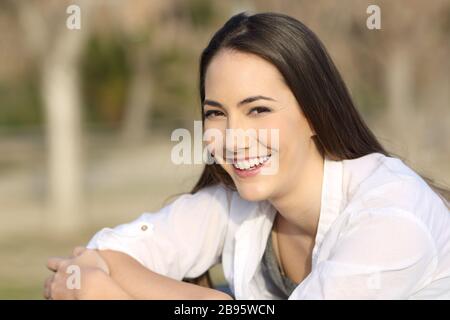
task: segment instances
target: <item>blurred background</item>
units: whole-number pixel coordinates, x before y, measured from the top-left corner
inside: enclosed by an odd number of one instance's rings
[[[41,299],[44,278],[49,274],[45,267],[46,257],[69,254],[75,245],[85,245],[97,230],[133,220],[144,211],[157,211],[173,195],[191,190],[202,169],[201,165],[172,165],[169,153],[176,142],[171,142],[170,135],[175,128],[193,129],[193,120],[201,120],[197,81],[198,58],[211,36],[233,14],[247,10],[253,12],[273,11],[286,13],[304,22],[321,38],[338,67],[366,121],[387,148],[418,171],[448,187],[450,178],[450,0],[340,1],[263,0],[259,1],[161,0],[71,0],[0,0],[0,299]],[[381,10],[381,30],[369,30],[366,25],[369,4],[377,4]],[[71,14],[65,10],[74,3],[80,7],[80,30],[69,30],[65,24]],[[224,282],[219,265],[212,272],[215,283]]]

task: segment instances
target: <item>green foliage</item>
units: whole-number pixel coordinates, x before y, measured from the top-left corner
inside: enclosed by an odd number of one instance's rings
[[[0,84],[0,126],[5,127],[20,127],[40,125],[43,121],[43,111],[41,99],[40,100],[39,83],[33,73],[28,76],[14,83],[4,83]]]
[[[82,81],[85,109],[85,118],[88,123],[99,123],[113,128],[118,126],[123,117],[124,110],[130,78],[130,67],[127,55],[132,46],[136,44],[127,39],[115,35],[108,38],[101,38],[95,37],[90,40],[81,64]],[[199,111],[195,109],[197,92],[196,87],[197,76],[196,58],[191,52],[178,47],[170,47],[162,50],[151,50],[149,56],[150,69],[152,81],[150,90],[152,90],[152,112],[151,116],[153,125],[165,127],[179,126],[190,122]]]
[[[153,122],[161,122],[169,126],[176,125],[185,125],[200,115],[200,111],[195,108],[197,104],[197,65],[192,61],[196,61],[192,53],[177,47],[172,47],[156,53],[152,69],[154,82],[153,113]]]
[[[87,122],[96,123],[102,123],[111,126],[116,126],[120,121],[122,115],[126,97],[126,93],[130,72],[126,54],[125,41],[118,35],[111,34],[109,37],[94,37],[90,39],[84,56],[81,63],[82,85],[84,96],[85,114]]]
[[[215,16],[215,8],[213,2],[209,0],[192,0],[188,2],[187,11],[190,17],[191,22],[194,27],[198,28],[210,26],[214,20]]]
[[[355,88],[353,98],[359,111],[361,111],[364,117],[373,118],[380,117],[381,113],[386,111],[386,100],[381,91],[376,88],[370,86],[369,84],[360,82],[362,83],[355,84]]]

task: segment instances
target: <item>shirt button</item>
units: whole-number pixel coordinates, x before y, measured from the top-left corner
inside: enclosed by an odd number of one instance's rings
[[[151,224],[147,223],[142,223],[140,227],[141,231],[145,231],[144,232],[148,230],[151,231],[153,231],[153,224],[149,223]]]

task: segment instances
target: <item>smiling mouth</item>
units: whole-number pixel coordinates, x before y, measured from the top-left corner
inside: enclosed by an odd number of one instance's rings
[[[257,157],[249,159],[238,160],[234,160],[232,165],[235,169],[245,171],[250,171],[262,166],[270,159],[271,155],[266,155],[268,156]]]

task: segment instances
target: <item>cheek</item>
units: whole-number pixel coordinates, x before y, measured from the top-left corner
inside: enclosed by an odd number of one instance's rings
[[[212,123],[209,121],[205,121],[204,129],[203,134],[203,140],[204,144],[210,152],[217,154],[221,150],[223,150],[225,133],[225,128],[220,122],[216,122]]]
[[[221,164],[221,167],[231,176],[233,176],[233,168],[232,164],[224,163],[225,164]]]
[[[279,141],[280,147],[280,166],[291,166],[296,163],[301,163],[301,160],[305,157],[305,153],[308,152],[312,133],[305,119],[299,118],[296,119],[285,121],[285,125],[280,127]]]

